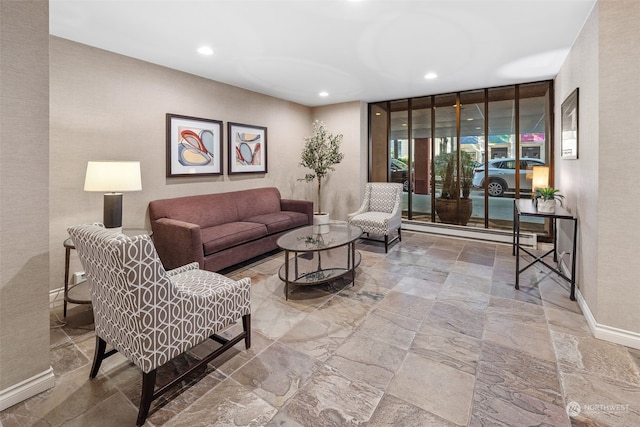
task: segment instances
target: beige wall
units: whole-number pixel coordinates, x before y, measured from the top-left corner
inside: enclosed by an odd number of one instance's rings
[[[27,2],[1,1],[0,6],[0,234],[0,359],[0,410],[26,397],[24,390],[14,387],[22,382],[30,380],[33,394],[53,385],[53,375],[50,370],[49,353],[49,316],[48,305],[49,241],[48,210],[49,190],[47,182],[49,165],[48,94],[48,2]]]
[[[640,287],[638,281],[640,270],[637,251],[640,246],[640,228],[635,223],[640,207],[640,188],[637,184],[638,166],[640,159],[638,140],[640,129],[638,102],[640,98],[640,86],[637,81],[640,74],[640,32],[637,27],[640,20],[640,2],[633,0],[604,0],[599,3],[600,40],[599,85],[600,98],[599,121],[599,180],[598,193],[599,201],[598,304],[596,319],[604,325],[640,333]]]
[[[577,271],[577,283],[582,296],[593,304],[592,310],[597,304],[597,260],[598,238],[598,200],[597,189],[599,184],[598,163],[599,96],[598,77],[599,48],[598,37],[598,11],[596,6],[571,50],[560,72],[555,80],[555,147],[554,151],[555,165],[555,185],[567,198],[565,204],[579,218]],[[561,102],[579,87],[579,158],[575,160],[562,160],[560,156]],[[572,233],[571,224],[563,224],[563,231],[570,236]],[[570,250],[570,244],[564,244],[561,250]]]
[[[578,280],[580,292],[584,299],[586,315],[592,322],[596,336],[634,346],[640,346],[640,311],[638,305],[640,290],[636,280],[640,275],[640,265],[637,261],[637,250],[640,239],[640,229],[633,224],[640,206],[640,188],[636,183],[638,164],[640,157],[636,135],[640,134],[640,123],[636,101],[640,96],[640,86],[636,83],[640,72],[640,34],[636,26],[640,18],[640,3],[633,0],[599,0],[556,79],[556,117],[559,117],[561,101],[576,87],[580,88],[579,160],[560,160],[558,145],[556,149],[556,185],[568,198],[569,205],[579,216],[579,233]],[[559,138],[559,120],[556,124],[556,142]]]
[[[143,191],[125,194],[124,226],[147,226],[147,201],[159,198],[276,185],[285,197],[314,198],[311,186],[296,180],[305,174],[298,166],[300,150],[315,118],[325,121],[331,131],[344,133],[345,159],[327,183],[333,218],[342,219],[359,204],[362,186],[366,179],[366,122],[363,103],[349,103],[313,109],[142,62],[53,37],[48,51],[48,2],[0,2],[0,9],[0,278],[0,395],[18,382],[46,372],[49,367],[48,290],[62,287],[64,252],[62,246],[68,225],[98,220],[102,218],[102,195],[82,191],[86,161],[101,159],[136,159],[142,162]],[[640,58],[638,32],[633,23],[640,20],[640,4],[633,0],[600,0],[556,80],[556,115],[564,98],[576,87],[580,87],[580,159],[562,162],[556,148],[556,184],[568,197],[568,205],[580,217],[579,289],[603,336],[615,328],[639,335],[640,313],[637,309],[640,289],[634,281],[640,271],[635,255],[640,232],[632,223],[640,204],[635,180],[639,155],[634,138],[640,130],[634,102],[640,94],[637,78]],[[269,173],[263,176],[165,179],[165,116],[166,112],[267,126],[269,139]],[[50,53],[50,81],[46,75]],[[50,94],[50,125],[47,120]]]
[[[356,211],[360,204],[367,173],[366,162],[367,155],[366,146],[367,130],[366,123],[366,104],[358,102],[353,102],[321,107],[316,107],[313,111],[313,119],[323,120],[330,132],[335,133],[343,133],[342,151],[345,155],[344,161],[335,166],[335,170],[323,184],[323,210],[328,210],[331,214],[332,219],[346,221],[347,214]],[[308,184],[309,193],[307,198],[315,200],[315,185]],[[365,158],[365,164],[361,160]],[[343,188],[349,190],[343,192]]]
[[[51,37],[51,100],[50,189],[51,199],[50,212],[51,290],[62,286],[64,255],[62,243],[67,236],[66,229],[70,225],[102,220],[103,194],[83,192],[84,176],[88,160],[140,160],[142,170],[142,192],[124,193],[123,226],[128,227],[148,227],[147,207],[150,200],[196,194],[215,193],[256,187],[273,186],[279,188],[283,197],[315,200],[314,185],[296,181],[307,172],[298,166],[305,137],[310,134],[313,119],[324,120],[331,132],[344,134],[343,148],[345,158],[324,186],[325,199],[331,202],[326,205],[334,218],[343,219],[359,205],[359,189],[357,179],[360,154],[360,103],[355,102],[314,109],[101,50],[56,37]],[[166,151],[165,118],[166,112],[224,121],[224,175],[217,177],[189,178],[166,178]],[[227,175],[227,121],[268,127],[268,174]],[[71,270],[78,272],[81,268],[74,255]]]

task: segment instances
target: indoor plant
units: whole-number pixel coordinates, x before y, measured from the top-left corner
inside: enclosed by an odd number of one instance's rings
[[[472,184],[474,163],[470,154],[463,151],[460,152],[460,166],[462,173],[459,180],[456,170],[458,151],[454,151],[447,153],[442,153],[435,158],[435,173],[442,178],[442,191],[435,201],[436,212],[438,216],[443,223],[462,225],[466,225],[470,218],[472,213],[472,202],[469,196]]]
[[[559,193],[559,190],[551,187],[544,188],[537,188],[535,191],[535,199],[538,212],[553,213],[555,210],[556,201],[559,201],[561,206],[562,206],[563,195]]]
[[[340,146],[343,138],[342,134],[333,135],[329,132],[322,121],[316,120],[313,124],[312,135],[305,138],[305,145],[302,151],[301,158],[299,165],[312,170],[313,173],[306,174],[302,180],[309,182],[317,179],[317,207],[315,217],[322,216],[321,222],[328,222],[330,215],[322,210],[322,181],[330,172],[335,170],[334,165],[339,164],[343,159],[344,155],[340,150]]]

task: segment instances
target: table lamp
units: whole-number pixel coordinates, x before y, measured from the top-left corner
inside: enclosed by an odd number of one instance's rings
[[[103,222],[106,228],[122,228],[122,192],[129,191],[139,191],[142,189],[141,182],[140,161],[88,161],[84,187],[84,191],[95,191],[106,192],[104,195]]]
[[[549,184],[549,167],[545,166],[533,166],[532,189],[532,199],[535,199],[535,192],[537,188],[547,188]]]

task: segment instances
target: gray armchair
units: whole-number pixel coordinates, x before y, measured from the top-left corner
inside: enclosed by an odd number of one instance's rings
[[[121,353],[142,370],[143,382],[137,424],[142,425],[145,421],[152,402],[190,373],[206,364],[244,339],[246,348],[250,348],[250,279],[232,280],[216,273],[200,270],[197,262],[166,272],[148,235],[130,237],[96,225],[81,225],[68,229],[90,283],[96,335],[96,347],[90,379],[96,376],[103,360],[116,352]],[[156,369],[208,338],[213,339],[223,345],[196,363],[159,390],[155,390]],[[215,334],[242,319],[243,332],[228,340]],[[107,344],[114,348],[106,352]]]
[[[353,225],[359,226],[367,235],[367,239],[371,235],[383,236],[385,248],[387,254],[389,245],[396,240],[401,240],[401,231],[402,197],[403,185],[398,183],[381,183],[367,183],[363,202],[359,209],[355,212],[348,215],[348,222]],[[397,231],[397,236],[389,240],[389,236],[395,231]]]

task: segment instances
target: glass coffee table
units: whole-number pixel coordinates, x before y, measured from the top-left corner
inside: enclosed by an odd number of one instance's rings
[[[317,233],[317,229],[313,226],[299,228],[285,234],[277,240],[277,244],[285,253],[285,261],[279,271],[279,278],[285,282],[285,296],[288,300],[289,284],[302,285],[317,285],[335,280],[351,273],[351,281],[355,282],[355,270],[360,263],[361,257],[360,253],[355,250],[355,242],[364,233],[360,227],[349,225],[345,222],[331,222],[326,233]],[[292,259],[289,254],[293,253]]]

